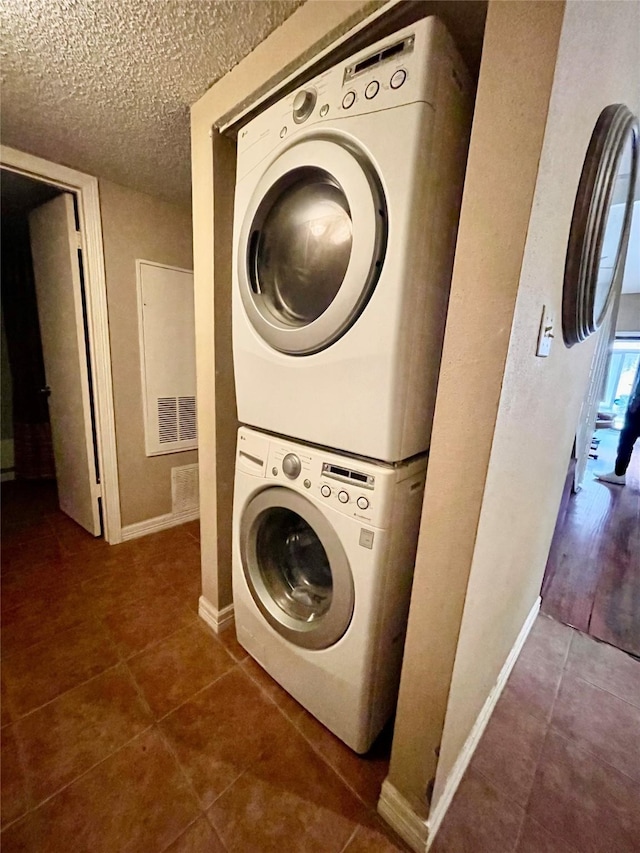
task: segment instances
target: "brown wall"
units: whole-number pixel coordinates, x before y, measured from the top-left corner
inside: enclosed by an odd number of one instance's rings
[[[434,797],[437,802],[455,761],[519,633],[538,596],[561,497],[566,468],[586,387],[596,337],[569,350],[563,345],[560,328],[562,286],[565,254],[574,200],[584,156],[597,117],[607,104],[625,102],[637,115],[640,111],[638,76],[640,4],[573,2],[566,5],[546,130],[521,273],[495,432],[491,451],[448,704]],[[550,306],[556,317],[556,334],[550,357],[542,360],[534,355],[542,304]],[[471,412],[475,407],[474,395],[466,398]],[[535,17],[554,14],[541,8]],[[476,283],[481,292],[487,282],[481,279]]]
[[[190,210],[100,179],[99,186],[103,233],[116,431],[117,454],[122,522],[125,526],[171,512],[171,495],[170,472],[172,467],[194,463],[198,457],[196,450],[152,457],[145,456],[143,409],[140,366],[136,272],[135,262],[138,258],[187,269],[193,268],[191,215]]]
[[[427,788],[435,775],[451,678],[482,503],[539,160],[563,12],[563,3],[495,3],[489,4],[459,230],[425,494],[389,780],[420,816],[428,812]]]

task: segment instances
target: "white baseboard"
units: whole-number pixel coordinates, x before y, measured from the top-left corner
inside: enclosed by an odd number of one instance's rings
[[[181,513],[170,513],[152,518],[147,520],[122,527],[121,532],[121,537],[122,541],[129,540],[164,530],[199,518],[199,508]]]
[[[384,819],[416,853],[424,853],[427,844],[428,830],[426,821],[417,814],[409,803],[386,778],[383,784],[377,807],[378,812]]]
[[[208,600],[201,596],[199,600],[198,613],[201,619],[216,633],[220,633],[234,624],[234,605],[230,604],[218,611]]]
[[[526,619],[512,648],[500,672],[495,684],[479,714],[473,727],[448,777],[443,793],[428,820],[428,838],[426,850],[430,848],[483,733],[510,674],[539,612],[542,600],[538,597]]]

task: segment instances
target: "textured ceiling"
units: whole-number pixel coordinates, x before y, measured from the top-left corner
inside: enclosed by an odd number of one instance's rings
[[[302,0],[214,2],[210,0],[0,0],[2,95],[1,131],[2,143],[173,201],[189,202],[190,192],[189,107],[218,79],[234,66],[299,6]]]

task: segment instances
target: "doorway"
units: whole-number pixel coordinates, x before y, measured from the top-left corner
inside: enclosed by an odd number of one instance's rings
[[[83,256],[87,356],[93,367],[92,385],[95,420],[95,448],[100,474],[100,489],[105,541],[114,544],[122,540],[115,438],[115,426],[111,372],[111,359],[108,329],[102,231],[97,178],[4,146],[0,146],[0,164],[4,170],[48,186],[54,194],[69,193],[75,198],[74,213],[80,233],[79,242]]]
[[[596,475],[614,470],[619,440],[631,391],[640,365],[640,288],[623,290],[619,309],[616,336],[611,347],[584,477],[579,492],[574,489],[575,454],[573,454],[542,586],[542,612],[640,659],[640,442],[636,443],[623,485],[598,480]]]
[[[50,184],[2,170],[2,303],[5,364],[3,398],[10,403],[11,415],[3,424],[3,448],[13,446],[13,473],[26,495],[28,483],[56,480],[59,508],[92,536],[102,535],[100,481],[97,453],[92,371],[87,339],[87,321],[82,250],[76,196]],[[4,506],[13,490],[7,485],[3,489]]]

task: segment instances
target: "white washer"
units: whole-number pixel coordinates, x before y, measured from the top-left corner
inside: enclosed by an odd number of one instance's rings
[[[233,350],[239,421],[259,428],[386,461],[397,461],[424,451],[429,443],[471,117],[471,87],[465,68],[443,24],[431,16],[389,37],[311,80],[304,89],[287,96],[247,124],[239,133],[233,247]]]
[[[356,752],[365,752],[395,709],[425,478],[425,456],[393,466],[373,463],[241,428],[238,433],[233,522],[233,586],[236,627],[239,642],[289,693]]]

